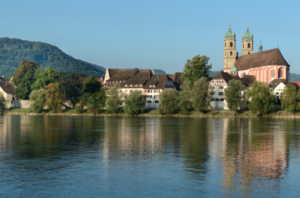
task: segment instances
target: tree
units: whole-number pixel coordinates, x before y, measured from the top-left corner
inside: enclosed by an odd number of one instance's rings
[[[6,108],[6,102],[4,97],[2,93],[0,93],[0,109],[1,113],[5,113],[4,112]]]
[[[82,96],[83,100],[82,104],[87,104],[88,111],[94,114],[102,112],[101,111],[101,109],[105,107],[106,95],[105,90],[102,88],[98,89],[100,90],[99,92],[92,94],[87,93]]]
[[[191,84],[190,86],[193,87],[196,80],[197,81],[199,78],[204,77],[209,77],[210,71],[212,67],[212,64],[208,64],[208,62],[210,59],[210,58],[204,55],[200,56],[201,55],[197,55],[193,57],[192,60],[188,59],[186,63],[183,72],[182,77],[184,80],[188,80],[192,83]]]
[[[229,81],[227,89],[225,89],[225,99],[227,103],[228,108],[233,111],[237,111],[243,107],[245,103],[245,99],[244,101],[243,98],[242,91],[243,91],[245,87],[243,83],[239,80],[238,80],[233,79]]]
[[[250,98],[251,102],[249,104],[249,108],[251,112],[256,113],[264,114],[269,112],[273,110],[274,106],[274,95],[271,93],[270,92],[269,88],[262,82],[255,81],[252,86],[252,88],[247,90],[247,94],[246,95],[248,101]]]
[[[55,83],[57,80],[57,72],[53,69],[50,67],[46,67],[44,71],[40,70],[42,69],[37,69],[34,75],[35,81],[32,85],[31,88],[34,90],[38,90],[43,88],[50,83]]]
[[[56,113],[61,111],[62,103],[62,101],[59,90],[59,85],[55,83],[51,83],[44,87],[47,89],[45,95],[46,100],[45,104],[49,106],[47,107],[52,111]]]
[[[9,81],[10,81],[10,75],[6,75],[6,80]]]
[[[300,93],[293,84],[287,84],[284,89],[282,93],[281,94],[281,105],[283,109],[285,108],[290,111],[294,113],[300,110],[299,102],[300,100]]]
[[[73,73],[67,72],[58,72],[57,75],[57,79],[56,83],[59,84],[59,90],[61,97],[61,98],[63,101],[72,100],[72,98],[81,96],[80,95],[80,91],[82,88],[82,80],[80,76]]]
[[[193,86],[191,97],[192,95],[192,105],[194,108],[196,110],[200,112],[204,112],[208,110],[208,108],[210,105],[211,97],[209,96],[209,92],[208,85],[209,87],[209,82],[206,77],[203,77],[201,78],[195,82],[194,87]]]
[[[83,93],[88,93],[92,94],[98,92],[101,86],[101,85],[98,81],[96,77],[93,75],[92,75],[84,81],[83,88]]]
[[[146,97],[140,92],[142,91],[133,91],[128,97],[125,101],[124,111],[128,114],[135,115],[139,114],[143,112],[145,107]]]
[[[190,86],[191,82],[189,80],[185,80],[180,87],[181,91],[179,93],[180,98],[178,106],[182,114],[188,114],[188,110],[192,108],[191,97],[191,90]]]
[[[34,75],[37,69],[40,67],[38,63],[30,61],[24,60],[22,61],[21,61],[18,67],[19,68],[16,68],[13,81],[14,85],[17,85],[17,89],[16,87],[15,92],[16,98],[25,99],[29,99],[30,92],[32,91],[31,85],[34,83]]]
[[[174,89],[167,89],[160,93],[159,96],[160,103],[158,107],[158,110],[160,114],[174,114],[178,109],[179,99],[178,95],[178,91]]]
[[[119,88],[121,88],[120,84],[115,84],[113,88],[112,88],[106,92],[108,97],[105,102],[105,106],[108,112],[113,113],[117,113],[119,109],[120,105],[122,105],[122,102],[121,97],[123,96],[119,96]]]
[[[31,106],[31,111],[35,112],[36,113],[40,113],[42,110],[45,104],[46,100],[45,96],[46,92],[46,90],[44,89],[41,89],[37,90],[33,90],[30,95],[30,100],[34,101],[33,102]]]

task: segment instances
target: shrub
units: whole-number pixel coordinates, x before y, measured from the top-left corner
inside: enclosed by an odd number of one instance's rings
[[[159,114],[174,114],[178,109],[179,98],[178,95],[178,91],[173,89],[167,89],[160,93],[159,97],[160,103],[158,107]]]
[[[124,110],[126,114],[129,114],[134,115],[142,113],[144,111],[146,99],[144,95],[139,91],[135,91],[131,93],[125,101],[125,103]]]
[[[75,112],[79,114],[82,114],[83,112],[83,106],[79,105],[76,105],[75,108]]]
[[[4,97],[3,94],[0,93],[0,109],[1,113],[4,113],[6,108],[6,102]]]
[[[46,90],[44,89],[41,89],[37,90],[33,90],[30,95],[30,100],[34,101],[33,102],[31,106],[31,111],[36,113],[40,113],[42,110],[44,106],[46,101],[45,96]]]
[[[105,102],[105,105],[107,112],[112,113],[117,113],[119,109],[120,105],[122,105],[121,96],[119,96],[119,92],[118,89],[122,87],[118,84],[115,84],[114,87],[107,91],[107,95],[108,97]]]

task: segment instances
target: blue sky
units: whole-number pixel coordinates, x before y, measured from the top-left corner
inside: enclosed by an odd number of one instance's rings
[[[207,1],[175,1],[160,0],[142,1],[124,0],[120,1],[112,0],[108,1],[92,0],[53,0],[49,1],[33,0],[1,1],[1,19],[0,37],[18,38],[26,40],[45,42],[54,45],[75,58],[110,68],[122,68],[163,69],[168,73],[181,72],[187,60],[198,54],[209,56],[213,71],[223,70],[223,45],[224,35],[228,30],[229,19],[232,21],[232,30],[237,34],[237,51],[241,52],[242,35],[247,31],[247,20],[249,21],[250,31],[254,36],[254,50],[257,51],[261,39],[264,50],[276,48],[278,44],[283,55],[291,66],[291,72],[300,74],[299,57],[300,36],[299,31],[299,1],[239,1],[220,1],[213,0]]]

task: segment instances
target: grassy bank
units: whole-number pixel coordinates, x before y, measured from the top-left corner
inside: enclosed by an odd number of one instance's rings
[[[216,110],[208,111],[208,112],[204,114],[196,111],[192,111],[187,115],[183,115],[179,113],[175,114],[160,115],[157,110],[146,110],[144,113],[137,115],[143,117],[264,117],[285,118],[300,118],[300,112],[294,114],[290,112],[284,111],[275,111],[271,113],[266,115],[260,116],[249,111],[245,111],[237,113],[232,111],[224,110]],[[6,114],[28,115],[64,115],[81,116],[79,115],[86,116],[131,116],[124,113],[111,114],[107,113],[97,114],[96,115],[85,111],[81,114],[76,113],[74,109],[68,109],[64,110],[60,113],[54,113],[50,111],[45,110],[39,114],[33,113],[28,109],[8,109],[10,110],[6,110]]]

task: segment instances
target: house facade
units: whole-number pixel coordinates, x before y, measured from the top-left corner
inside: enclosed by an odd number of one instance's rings
[[[0,77],[0,94],[2,94],[4,96],[5,100],[13,100],[15,99],[14,92],[14,86],[10,84],[11,83],[4,78],[5,77]]]

